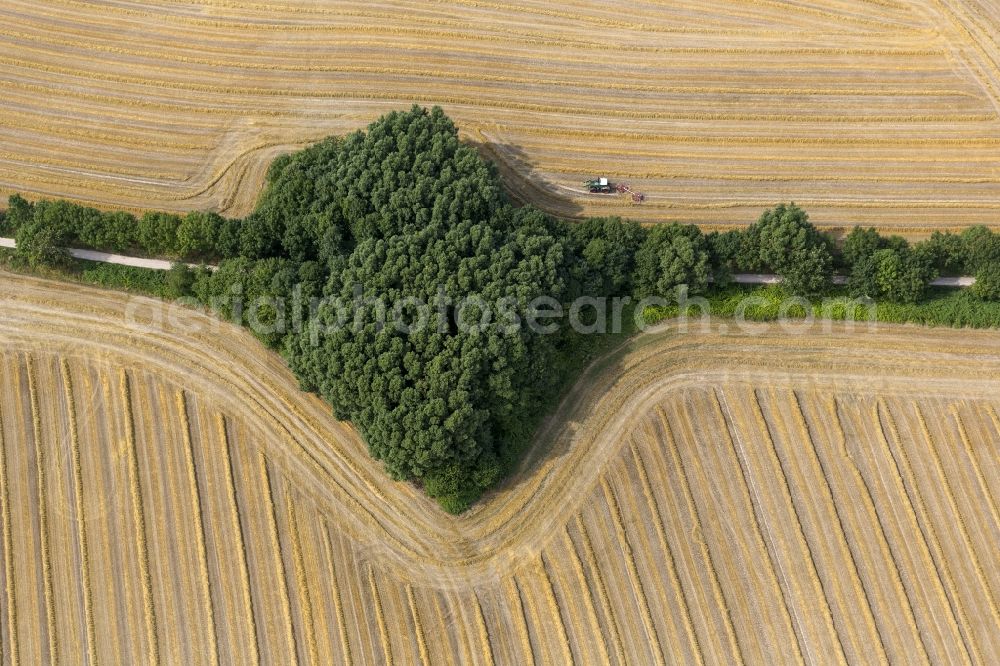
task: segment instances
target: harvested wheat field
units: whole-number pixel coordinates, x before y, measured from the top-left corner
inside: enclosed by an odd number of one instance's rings
[[[888,327],[878,333],[818,332],[803,338],[768,328],[758,336],[715,332],[681,334],[669,327],[641,337],[620,354],[591,369],[540,436],[546,443],[505,488],[461,518],[447,517],[416,489],[387,480],[351,429],[332,420],[321,402],[301,395],[279,360],[236,329],[193,331],[210,320],[190,313],[175,330],[145,331],[125,323],[124,296],[3,274],[0,283],[0,470],[2,662],[185,663],[525,664],[530,663],[996,663],[1000,658],[1000,515],[1000,340],[995,334]],[[132,321],[147,324],[148,317],[134,307]]]
[[[1000,213],[1000,4],[995,0],[826,0],[640,0],[610,4],[594,0],[497,2],[479,0],[350,2],[219,0],[134,1],[7,0],[0,7],[0,191],[72,198],[106,207],[182,210],[210,208],[238,216],[250,210],[271,159],[328,135],[357,129],[387,111],[413,103],[438,104],[497,162],[515,195],[563,216],[622,214],[648,221],[682,220],[723,226],[752,222],[765,207],[790,199],[809,209],[818,225],[835,227],[864,223],[913,234],[979,223],[997,225]],[[585,195],[580,182],[597,174],[629,182],[649,198],[636,208],[621,197]]]

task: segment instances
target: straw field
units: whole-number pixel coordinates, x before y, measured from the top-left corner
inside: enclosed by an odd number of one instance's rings
[[[351,429],[332,420],[322,403],[302,395],[280,361],[240,332],[191,313],[165,328],[143,330],[153,322],[145,301],[133,302],[128,325],[122,296],[3,274],[0,283],[0,639],[0,663],[288,663],[359,664],[698,663],[996,663],[1000,658],[1000,514],[1000,342],[994,334],[890,328],[874,333],[834,330],[801,337],[770,329],[757,336],[715,331],[679,335],[672,327],[640,337],[621,353],[589,371],[540,434],[545,442],[506,487],[462,517],[446,517],[414,488],[387,480]]]
[[[679,220],[720,226],[745,223],[778,201],[796,200],[826,227],[864,222],[903,232],[998,223],[1000,156],[1000,7],[996,0],[837,0],[798,2],[779,0],[638,0],[617,3],[469,0],[349,2],[222,0],[125,1],[7,0],[0,9],[0,191],[67,197],[107,207],[220,210],[237,216],[250,210],[271,159],[324,136],[355,130],[386,111],[415,103],[442,105],[486,155],[497,161],[515,195],[561,215],[624,214],[649,221]],[[628,182],[648,195],[647,204],[635,208],[620,197],[587,196],[579,182],[597,174]]]

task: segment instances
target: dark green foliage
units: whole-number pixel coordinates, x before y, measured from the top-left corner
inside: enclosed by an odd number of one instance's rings
[[[752,270],[770,270],[782,277],[786,288],[794,294],[813,294],[821,292],[830,287],[833,270],[833,260],[830,241],[817,230],[808,220],[808,215],[794,204],[788,205],[783,204],[764,213],[758,221],[746,230],[740,256],[740,262]]]
[[[973,226],[962,232],[961,237],[965,245],[966,271],[974,273],[1000,261],[1000,237],[985,226]]]
[[[555,374],[551,367],[561,335],[541,336],[523,327],[477,326],[481,313],[479,306],[459,308],[460,299],[480,299],[491,306],[506,298],[507,313],[525,317],[531,300],[542,295],[560,299],[567,296],[572,245],[559,226],[537,211],[512,209],[503,198],[492,168],[458,140],[455,128],[439,109],[429,113],[416,108],[407,114],[392,114],[336,145],[321,144],[307,159],[289,159],[277,170],[279,179],[291,178],[293,189],[312,191],[321,205],[300,206],[287,215],[274,215],[297,233],[293,251],[317,255],[330,272],[326,296],[357,307],[349,320],[336,327],[340,311],[333,302],[320,307],[317,324],[286,340],[285,355],[306,388],[318,390],[333,406],[338,416],[352,420],[364,434],[371,451],[394,477],[416,479],[449,510],[460,510],[502,476],[526,434],[522,425],[546,398]],[[376,298],[391,307],[412,298],[433,305],[434,324],[407,330],[382,316]],[[297,174],[305,165],[315,175],[308,187]],[[405,309],[402,323],[414,323],[418,312]],[[273,183],[262,205],[269,206],[277,189]]]
[[[7,233],[14,233],[17,229],[33,224],[53,228],[54,239],[67,246],[88,248],[115,253],[127,252],[140,255],[182,258],[190,262],[237,256],[243,234],[243,221],[226,219],[215,213],[193,212],[183,217],[166,213],[147,213],[139,219],[127,212],[106,212],[61,200],[44,200],[31,204],[16,194],[10,197],[6,221]]]
[[[1000,300],[1000,236],[984,226],[976,226],[963,231],[962,238],[965,244],[966,271],[975,275],[978,283],[970,290],[973,295],[984,300]]]
[[[846,266],[851,267],[869,258],[884,247],[883,238],[875,228],[855,227],[844,239],[841,251]]]
[[[676,296],[678,286],[687,285],[690,294],[705,292],[713,272],[711,263],[712,252],[708,241],[699,228],[693,225],[674,224],[653,227],[636,255],[635,290],[637,297],[658,296]]]
[[[18,194],[12,194],[8,200],[8,209],[5,216],[5,221],[10,233],[14,232],[22,226],[31,221],[34,211],[33,205]]]
[[[856,263],[853,268],[849,285],[853,295],[878,299],[883,298],[900,303],[916,303],[924,297],[930,282],[937,277],[936,271],[926,257],[912,250],[886,248],[879,250]]]
[[[646,231],[637,223],[613,218],[591,218],[570,227],[570,236],[575,252],[580,258],[576,271],[581,293],[594,296],[631,294],[633,288],[632,281],[636,255],[646,237]]]
[[[155,212],[147,212],[139,219],[137,229],[137,241],[139,246],[147,252],[155,256],[177,256],[177,232],[182,220],[179,216],[167,213]]]
[[[176,230],[176,241],[173,250],[178,256],[188,259],[211,257],[217,255],[217,240],[228,221],[215,213],[208,213],[195,211],[187,214],[180,222]]]
[[[983,300],[987,300],[1000,301],[1000,261],[985,265],[975,274],[976,284],[969,290],[973,295]]]
[[[912,324],[936,326],[987,328],[1000,328],[1000,302],[982,302],[967,290],[931,288],[922,302],[914,304],[908,304],[885,301],[878,302],[873,313],[876,321],[885,323]],[[772,321],[783,315],[793,318],[805,316],[806,312],[802,308],[782,309],[791,294],[779,286],[766,286],[732,285],[724,289],[710,291],[706,296],[713,316],[730,317],[740,312],[746,319],[754,321]],[[863,327],[869,314],[864,308],[855,308],[846,288],[834,287],[827,292],[822,300],[814,300],[809,312],[818,319],[854,319]],[[678,306],[647,308],[644,318],[649,326],[678,315]],[[752,306],[741,311],[750,297],[755,299]],[[689,312],[690,316],[700,316],[701,309]]]
[[[17,229],[15,239],[17,244],[16,255],[20,261],[29,267],[34,268],[44,266],[66,266],[70,260],[70,256],[66,249],[66,233],[56,226],[48,225],[40,221],[33,221],[21,226]]]
[[[168,297],[175,298],[189,297],[193,295],[193,289],[196,279],[196,275],[194,270],[184,263],[177,262],[173,264],[170,270],[166,272],[165,281],[165,289]]]
[[[930,238],[918,244],[915,249],[919,250],[928,256],[934,267],[940,274],[949,275],[961,275],[966,269],[966,265],[968,260],[965,241],[962,236],[950,233],[934,232]]]
[[[73,271],[70,275],[84,283],[107,288],[139,293],[165,298],[177,298],[167,283],[169,276],[168,272],[129,266],[81,261],[74,261],[68,268]]]
[[[288,260],[274,257],[260,260],[241,258],[224,261],[216,272],[197,275],[191,286],[191,290],[200,301],[210,305],[224,317],[248,326],[263,343],[274,349],[279,349],[290,330],[289,316],[290,300],[300,275],[298,265]]]
[[[707,237],[711,254],[711,261],[714,271],[714,277],[717,285],[724,286],[730,281],[732,276],[738,269],[738,262],[743,243],[743,232],[736,230],[722,232],[712,232]]]
[[[294,261],[313,260],[319,258],[321,245],[330,244],[328,256],[339,254],[342,250],[344,222],[338,211],[337,190],[330,181],[330,168],[335,164],[340,140],[331,137],[300,152],[282,157],[275,161],[269,170],[269,182],[255,212],[258,219],[250,220],[244,233],[243,247],[252,249],[255,255],[280,251]],[[255,237],[267,228],[276,230],[270,238],[262,240]]]

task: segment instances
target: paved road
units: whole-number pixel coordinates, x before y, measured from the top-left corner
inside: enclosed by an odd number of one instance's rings
[[[82,249],[69,249],[70,255],[75,258],[91,261],[158,270],[169,270],[174,262],[163,260],[134,257]],[[0,247],[12,249],[16,247],[15,239],[0,238]],[[188,264],[193,268],[198,264]],[[208,268],[215,269],[214,265]]]
[[[779,276],[767,274],[756,274],[745,273],[733,275],[734,282],[741,284],[776,284],[782,282]],[[932,282],[932,286],[951,287],[969,287],[975,284],[976,279],[972,277],[944,277],[936,279]],[[833,280],[834,284],[843,285],[847,284],[848,280],[847,276],[834,276]]]
[[[85,260],[158,270],[169,270],[173,262],[162,260],[133,257],[80,249],[69,249],[71,256]],[[741,284],[754,284],[763,285],[780,283],[781,278],[775,275],[746,273],[733,275],[734,282]],[[975,284],[975,278],[969,277],[943,277],[932,282],[932,286],[953,287],[969,287]],[[9,248],[17,247],[13,238],[0,238],[0,247]],[[844,276],[834,276],[834,284],[846,284],[848,279]],[[190,264],[191,268],[198,265]],[[215,269],[214,265],[208,268]]]

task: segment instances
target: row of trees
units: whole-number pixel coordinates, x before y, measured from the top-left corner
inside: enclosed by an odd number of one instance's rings
[[[539,335],[523,327],[513,332],[455,325],[457,299],[476,297],[491,303],[505,298],[513,314],[524,321],[535,298],[547,297],[566,305],[578,296],[671,296],[683,284],[694,294],[726,283],[734,271],[776,271],[793,293],[810,295],[829,289],[835,270],[849,273],[852,292],[903,301],[919,299],[937,274],[970,272],[980,278],[977,295],[999,299],[1000,237],[981,227],[959,235],[939,234],[913,247],[898,237],[884,238],[871,229],[855,229],[840,248],[811,224],[805,212],[793,205],[777,206],[744,231],[703,233],[697,226],[674,224],[647,228],[615,218],[595,218],[574,225],[557,221],[530,207],[514,208],[503,193],[495,168],[458,139],[456,128],[440,109],[414,109],[386,115],[362,132],[324,141],[273,163],[257,210],[241,221],[207,213],[185,215],[107,213],[59,201],[28,202],[15,195],[0,229],[17,237],[19,254],[29,266],[66,261],[65,247],[73,245],[221,264],[216,272],[176,266],[166,282],[177,295],[191,295],[231,316],[236,293],[245,302],[268,296],[276,305],[255,312],[259,324],[279,319],[280,303],[323,296],[351,301],[362,288],[361,326],[330,326],[341,315],[327,300],[306,327],[264,327],[256,332],[266,344],[281,352],[305,389],[323,395],[339,418],[352,421],[365,437],[370,450],[394,477],[417,481],[448,510],[461,511],[511,470],[539,412],[549,404],[566,362],[585,343],[560,321],[555,335]],[[447,324],[407,332],[379,324],[374,300],[434,302],[443,296]]]
[[[32,203],[15,194],[9,198],[8,210],[3,225],[4,233],[14,235],[25,259],[30,265],[66,263],[65,247],[79,247],[111,252],[135,254],[194,262],[211,261],[244,255],[259,256],[254,250],[261,245],[258,235],[265,232],[253,226],[254,214],[245,220],[225,218],[215,213],[196,211],[183,216],[160,212],[148,212],[138,217],[128,212],[106,212],[60,200],[44,200]]]
[[[971,227],[960,234],[936,232],[928,239],[913,245],[900,236],[883,236],[873,228],[855,227],[838,246],[831,237],[817,230],[800,207],[782,204],[766,212],[746,230],[704,234],[697,226],[676,224],[656,226],[648,230],[616,219],[588,220],[569,231],[586,271],[582,282],[588,294],[600,291],[631,293],[638,297],[672,295],[682,284],[692,293],[705,292],[711,285],[724,286],[735,272],[766,272],[781,275],[785,288],[795,294],[807,296],[824,294],[832,288],[835,273],[847,275],[850,294],[901,303],[916,303],[926,298],[930,284],[940,276],[974,275],[976,283],[969,291],[981,300],[1000,300],[1000,236],[984,226]]]

